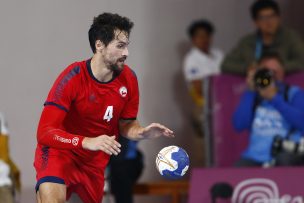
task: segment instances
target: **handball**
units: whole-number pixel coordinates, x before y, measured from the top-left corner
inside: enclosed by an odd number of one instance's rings
[[[160,174],[164,177],[168,179],[178,179],[185,175],[189,167],[189,157],[185,150],[177,146],[170,146],[163,148],[158,154],[156,158],[156,166]]]

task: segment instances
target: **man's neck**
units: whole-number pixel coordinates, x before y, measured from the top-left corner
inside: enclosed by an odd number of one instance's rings
[[[110,81],[113,77],[113,71],[107,67],[103,60],[99,54],[94,54],[94,55],[91,61],[91,66],[92,72],[94,76],[98,81],[102,82],[106,82]]]
[[[203,53],[207,55],[211,54],[210,53],[210,49],[208,48],[199,48],[197,47],[198,50]]]
[[[275,38],[275,34],[265,34],[262,33],[261,37],[262,35],[263,44],[266,45],[271,45],[273,42]]]

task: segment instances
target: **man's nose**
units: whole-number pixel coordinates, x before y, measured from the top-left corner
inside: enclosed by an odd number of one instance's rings
[[[128,56],[129,54],[128,48],[125,48],[122,54],[124,56]]]

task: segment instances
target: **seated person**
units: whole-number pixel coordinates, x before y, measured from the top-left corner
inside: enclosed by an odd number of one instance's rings
[[[237,45],[225,58],[221,67],[222,72],[235,74],[246,75],[247,71],[250,67],[256,66],[256,63],[264,53],[271,52],[278,52],[283,61],[285,73],[288,73],[304,69],[304,46],[302,38],[296,32],[281,25],[279,4],[272,0],[256,0],[251,7],[251,15],[256,27],[256,31],[242,38]]]
[[[133,189],[142,172],[144,167],[143,162],[143,157],[142,153],[138,150],[137,145],[137,141],[130,140],[122,136],[119,136],[118,140],[121,145],[121,152],[116,156],[111,157],[109,166],[110,172],[110,183],[111,191],[115,199],[115,203],[133,203]]]
[[[202,134],[201,124],[203,123],[202,119],[203,113],[202,106],[203,108],[203,84],[204,79],[210,76],[220,73],[220,64],[222,63],[223,55],[220,50],[216,49],[212,46],[212,41],[214,33],[214,29],[213,25],[209,22],[205,20],[199,20],[193,22],[188,29],[188,35],[191,40],[192,44],[192,48],[186,56],[184,60],[184,75],[187,82],[188,89],[191,96],[195,105],[193,114],[193,125],[200,135]]]
[[[236,166],[265,166],[270,164],[279,166],[286,165],[303,165],[303,157],[295,154],[282,151],[275,154],[272,153],[274,140],[279,136],[280,138],[293,140],[295,142],[299,142],[304,132],[304,93],[299,87],[286,85],[283,81],[284,75],[284,66],[279,56],[273,53],[269,53],[262,56],[259,62],[257,69],[252,69],[248,71],[247,78],[248,90],[244,93],[236,110],[233,116],[233,126],[238,131],[249,130],[250,137],[248,146],[241,158],[236,164]],[[260,74],[262,70],[272,76],[265,80],[258,77],[258,71]]]
[[[15,196],[16,192],[20,193],[20,187],[21,189],[20,180],[20,174],[18,169],[11,159],[9,155],[8,142],[8,129],[3,114],[0,113],[0,202],[7,203],[13,203],[14,201]]]

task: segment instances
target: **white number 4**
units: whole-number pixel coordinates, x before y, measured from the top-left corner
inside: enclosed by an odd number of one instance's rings
[[[104,115],[103,119],[107,121],[108,123],[113,117],[113,106],[108,106]]]

